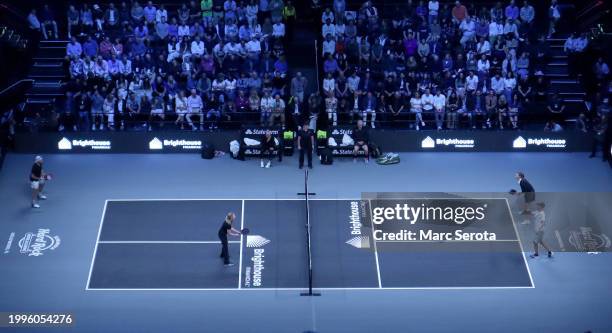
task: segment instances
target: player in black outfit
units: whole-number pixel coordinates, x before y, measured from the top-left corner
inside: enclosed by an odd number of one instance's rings
[[[312,154],[315,143],[314,133],[309,129],[309,124],[306,122],[298,132],[297,139],[297,145],[300,152],[299,163],[299,168],[302,169],[304,164],[304,154],[307,154],[308,163],[308,167],[312,170]]]
[[[526,215],[530,215],[531,213],[529,209],[530,204],[535,200],[535,189],[525,177],[524,172],[517,172],[515,176],[520,186],[522,194],[524,197],[524,208],[521,214]]]
[[[241,236],[241,232],[232,227],[232,224],[236,217],[235,213],[229,212],[227,215],[218,232],[218,236],[221,241],[222,246],[222,250],[220,256],[224,261],[224,265],[228,267],[230,266],[234,266],[234,264],[230,262],[229,258],[230,258],[229,254],[228,243],[228,235],[237,236]]]
[[[365,154],[365,162],[368,163],[369,161],[369,149],[368,151],[369,134],[367,128],[363,126],[363,121],[358,119],[357,126],[353,130],[352,135],[353,133],[354,149],[353,154],[354,158],[353,161],[356,162],[357,155],[360,149],[363,149]]]

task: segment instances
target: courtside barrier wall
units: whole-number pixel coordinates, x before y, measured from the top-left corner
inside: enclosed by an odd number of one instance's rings
[[[382,151],[409,152],[433,152],[437,151],[454,152],[574,152],[591,151],[592,135],[579,132],[571,131],[555,133],[540,131],[423,131],[371,130],[370,139],[381,147]],[[203,143],[211,144],[218,150],[229,151],[229,141],[240,139],[240,131],[205,132],[94,132],[60,133],[17,133],[14,152],[19,153],[199,153]],[[349,128],[335,128],[336,134],[351,130]]]

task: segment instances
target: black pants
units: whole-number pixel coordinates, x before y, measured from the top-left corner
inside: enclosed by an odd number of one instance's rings
[[[226,264],[226,265],[230,263],[229,256],[228,241],[227,236],[218,235],[221,241],[222,246],[222,250],[220,256],[224,260],[224,264]]]
[[[304,154],[307,154],[308,163],[308,167],[311,168],[312,168],[312,148],[308,148],[302,147],[301,151],[300,149],[299,163],[299,167],[302,168],[304,164]]]

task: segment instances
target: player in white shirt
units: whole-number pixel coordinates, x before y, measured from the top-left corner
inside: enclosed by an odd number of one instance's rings
[[[534,228],[535,234],[535,238],[533,242],[534,248],[534,253],[529,258],[535,258],[539,256],[539,244],[547,251],[548,258],[552,258],[552,252],[550,248],[545,244],[543,240],[546,221],[546,215],[544,210],[545,206],[544,202],[540,202],[536,204],[536,210],[533,214],[533,218],[535,222]]]

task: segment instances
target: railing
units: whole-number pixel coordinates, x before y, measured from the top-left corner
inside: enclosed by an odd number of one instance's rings
[[[26,82],[32,83],[32,84],[36,81],[32,79],[22,79],[17,81],[0,92],[0,98],[3,98],[3,96],[12,90],[17,88],[20,85]]]
[[[142,114],[134,114],[130,115],[114,114],[114,130],[139,131],[146,131],[151,127],[153,131],[164,130],[181,130],[181,124],[176,124],[177,115],[172,112],[164,113],[164,119],[156,115]],[[265,126],[269,123],[260,124],[260,112],[240,112],[226,113],[216,120],[207,119],[205,112],[201,121],[197,114],[192,115],[192,121],[198,132],[202,126],[205,131],[211,131],[210,125],[216,125],[212,130],[235,130],[247,126]],[[456,127],[451,129],[447,128],[447,118],[443,117],[442,126],[444,130],[500,130],[497,113],[493,114],[489,118],[491,127],[487,124],[487,114],[474,115],[472,119],[458,112],[455,122]],[[377,112],[375,124],[377,129],[405,130],[416,129],[417,121],[414,113],[403,111],[397,117],[388,112]],[[104,129],[108,131],[108,121],[107,116],[99,116],[95,119],[90,113],[87,118],[80,118],[77,113],[73,113],[66,131],[72,131],[72,125],[76,125],[79,131],[90,131],[92,125],[96,123],[96,131],[101,128],[100,124],[104,124]],[[518,129],[532,128],[536,127],[542,129],[551,116],[544,111],[536,112],[522,112],[518,114]],[[53,124],[60,124],[52,117],[44,119],[37,119],[29,118],[24,127],[32,131],[54,131],[58,128]],[[425,126],[419,126],[421,130],[436,130],[437,124],[433,112],[422,112]],[[354,125],[357,118],[352,119],[350,113],[338,113],[338,125],[343,126],[349,126]],[[327,119],[327,115],[322,112],[318,116],[321,129],[332,128],[332,123]],[[297,125],[290,115],[285,120],[286,128],[295,129]],[[509,117],[504,118],[503,129],[512,130],[512,125]],[[192,131],[191,127],[186,120],[182,123],[184,131]],[[62,118],[62,113],[57,112],[56,116]],[[562,126],[567,125],[571,122],[567,120]],[[371,125],[369,115],[367,125]],[[279,126],[280,122],[276,121],[274,125]],[[566,119],[570,119],[572,115],[567,115]]]

